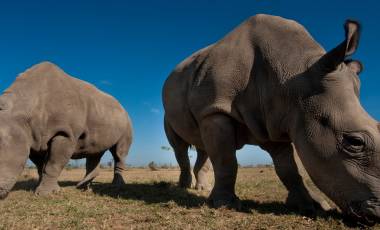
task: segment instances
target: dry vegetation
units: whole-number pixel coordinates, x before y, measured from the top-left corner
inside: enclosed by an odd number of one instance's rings
[[[321,213],[314,219],[304,217],[287,209],[283,202],[286,197],[286,192],[276,176],[272,167],[240,168],[237,183],[237,193],[243,201],[243,210],[239,212],[225,209],[216,210],[208,207],[205,203],[207,192],[199,192],[191,189],[187,190],[177,188],[175,184],[179,175],[179,171],[175,169],[161,169],[157,171],[152,171],[148,169],[131,169],[125,173],[128,183],[122,190],[112,186],[108,183],[112,180],[112,171],[104,168],[92,187],[92,191],[83,192],[75,189],[75,185],[83,176],[85,170],[79,169],[65,170],[60,177],[61,192],[48,197],[36,197],[32,191],[37,183],[35,170],[29,169],[25,171],[14,189],[5,201],[0,201],[0,229],[143,229],[338,229],[349,228],[343,223],[341,215],[337,212]]]

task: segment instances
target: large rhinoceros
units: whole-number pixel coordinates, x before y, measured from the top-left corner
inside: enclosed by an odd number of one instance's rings
[[[5,198],[15,183],[17,178],[22,171],[28,157],[36,164],[39,172],[40,178],[36,193],[43,195],[59,190],[57,179],[64,167],[70,159],[87,158],[86,167],[86,176],[77,186],[86,187],[96,176],[100,160],[105,151],[109,149],[113,156],[115,162],[113,183],[119,185],[125,183],[121,172],[126,169],[124,160],[128,153],[132,138],[131,122],[127,113],[115,99],[97,89],[92,85],[68,75],[55,65],[46,61],[34,66],[18,76],[14,83],[0,96],[0,198]]]
[[[246,144],[256,144],[271,154],[277,174],[289,192],[287,200],[288,204],[295,205],[302,210],[314,210],[316,204],[328,209],[328,204],[322,198],[311,193],[302,180],[292,153],[297,151],[304,166],[315,184],[345,212],[356,217],[371,220],[380,216],[380,140],[379,125],[362,107],[359,101],[359,91],[360,83],[358,75],[362,69],[361,63],[347,58],[355,52],[359,43],[360,27],[356,21],[348,20],[345,24],[345,40],[335,48],[327,53],[300,24],[294,21],[270,15],[256,15],[247,20],[219,41],[193,54],[177,66],[165,82],[163,89],[163,102],[165,110],[165,128],[168,139],[174,150],[181,169],[180,185],[189,186],[191,178],[187,149],[191,143],[198,149],[198,159],[194,169],[199,184],[203,183],[203,164],[209,155],[214,171],[216,181],[208,200],[215,206],[239,206],[239,201],[234,191],[237,171],[237,163],[235,151]]]

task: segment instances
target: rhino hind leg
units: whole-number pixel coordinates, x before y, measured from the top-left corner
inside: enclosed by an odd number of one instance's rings
[[[183,188],[191,188],[192,182],[192,178],[191,171],[190,162],[188,154],[188,149],[190,145],[190,144],[186,143],[178,134],[176,134],[169,124],[165,118],[164,124],[165,132],[169,142],[173,149],[175,154],[175,156],[180,168],[179,186]]]
[[[241,209],[241,203],[239,199],[235,194],[235,186],[238,166],[236,157],[235,128],[234,124],[231,118],[225,115],[219,114],[206,117],[201,123],[201,135],[203,143],[212,163],[214,170],[215,183],[208,200],[210,205],[216,208],[222,207],[233,208],[239,210]]]
[[[129,138],[122,138],[117,144],[113,146],[110,150],[114,159],[114,177],[112,183],[113,185],[117,186],[121,186],[125,185],[125,181],[123,176],[123,172],[126,171],[125,159],[127,157],[131,142]]]
[[[300,173],[295,160],[294,155],[295,153],[292,144],[288,143],[272,143],[261,147],[270,153],[274,163],[275,170],[277,174],[281,181],[288,190],[288,195],[286,203],[289,208],[296,209],[302,214],[311,216],[315,214],[317,209],[321,209],[326,211],[330,209],[329,205],[322,197],[318,195],[307,187]]]
[[[51,140],[48,152],[48,158],[45,167],[43,168],[41,180],[39,185],[36,189],[35,193],[38,195],[48,195],[54,192],[58,192],[60,188],[58,184],[58,177],[66,164],[68,163],[74,151],[75,146],[72,141],[68,138],[64,136],[56,136]]]
[[[39,178],[38,181],[38,185],[41,182],[43,169],[45,161],[44,162],[44,158],[43,156],[39,156],[37,155],[31,154],[29,158],[30,158],[30,159],[35,165],[36,166]]]
[[[86,174],[84,178],[76,185],[76,188],[84,190],[88,190],[91,183],[99,174],[99,168],[101,157],[103,156],[104,152],[101,153],[93,156],[87,157],[86,162]]]
[[[195,189],[200,190],[209,190],[210,186],[207,178],[207,174],[209,170],[211,167],[211,163],[206,152],[203,150],[197,148],[197,158],[194,167],[194,173],[196,180],[196,182]]]

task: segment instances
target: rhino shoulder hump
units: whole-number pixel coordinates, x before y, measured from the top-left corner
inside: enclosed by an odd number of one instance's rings
[[[43,61],[45,62],[42,62],[31,67],[29,70],[42,71],[51,71],[58,70],[62,71],[57,65],[53,63],[48,61]]]
[[[252,16],[247,20],[251,25],[255,25],[259,24],[261,25],[270,26],[268,27],[274,26],[278,27],[280,25],[288,29],[291,28],[298,30],[305,30],[305,28],[300,24],[294,20],[285,18],[278,16],[263,14],[259,14]]]
[[[55,74],[45,74],[48,73],[63,73],[63,70],[53,63],[46,61],[39,63],[34,65],[18,75],[17,78],[21,78],[28,77],[36,75],[45,76],[55,76]]]

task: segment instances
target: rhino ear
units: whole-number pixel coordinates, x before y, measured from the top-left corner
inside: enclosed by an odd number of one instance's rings
[[[330,51],[325,54],[320,60],[324,68],[325,69],[330,72],[335,70],[339,64],[341,64],[346,58],[354,53],[358,47],[360,35],[360,25],[357,21],[351,20],[347,20],[344,26],[345,30],[345,40],[339,45]]]
[[[358,48],[360,36],[361,27],[359,23],[359,22],[352,20],[347,20],[345,24],[345,28],[346,38],[345,42],[346,44],[346,48],[345,57],[352,55],[356,50]]]
[[[349,59],[351,60],[346,60],[344,61],[347,66],[353,71],[357,74],[360,74],[363,70],[363,66],[361,62],[356,60],[353,60]]]

